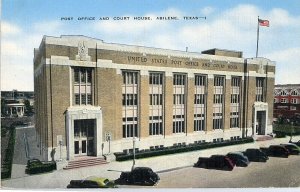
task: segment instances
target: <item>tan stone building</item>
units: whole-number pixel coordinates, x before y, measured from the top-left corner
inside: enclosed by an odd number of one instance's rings
[[[36,129],[42,153],[45,159],[51,159],[51,153],[56,157],[71,160],[79,156],[101,156],[105,154],[133,149],[133,138],[136,138],[136,148],[145,149],[199,142],[216,142],[250,136],[265,135],[272,132],[273,102],[275,63],[265,58],[242,58],[242,52],[214,49],[198,53],[110,43],[106,43],[100,40],[83,36],[70,36],[52,37],[44,36],[39,48],[34,50],[34,77],[36,100]]]

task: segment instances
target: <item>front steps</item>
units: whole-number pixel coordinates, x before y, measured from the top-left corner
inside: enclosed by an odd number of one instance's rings
[[[77,157],[79,158],[75,158],[75,160],[69,161],[66,167],[62,168],[65,170],[73,169],[77,168],[93,166],[105,164],[109,163],[103,158],[101,157]]]

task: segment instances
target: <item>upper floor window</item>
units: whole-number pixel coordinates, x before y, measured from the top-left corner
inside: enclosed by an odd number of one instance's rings
[[[92,80],[92,69],[89,68],[77,67],[75,68],[74,69],[74,79],[73,84],[74,100],[74,104],[77,105],[91,105],[92,103],[92,88],[91,84]]]
[[[280,93],[281,96],[286,96],[287,94],[288,93],[284,90],[283,89]]]
[[[265,78],[257,77],[256,80],[256,101],[263,102],[264,102],[265,99],[264,94],[264,86]]]
[[[292,97],[293,96],[298,96],[299,95],[298,91],[294,90],[291,92]]]

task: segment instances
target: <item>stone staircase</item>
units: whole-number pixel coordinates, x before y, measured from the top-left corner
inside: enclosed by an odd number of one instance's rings
[[[66,167],[62,168],[65,170],[73,169],[77,168],[93,166],[105,164],[109,163],[102,157],[78,157],[80,158],[75,158],[75,160],[69,161]]]
[[[273,139],[273,137],[269,135],[258,135],[260,136],[256,136],[255,139],[256,141],[260,141],[271,140]]]

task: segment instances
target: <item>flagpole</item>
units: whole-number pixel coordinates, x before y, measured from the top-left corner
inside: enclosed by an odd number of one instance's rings
[[[258,15],[257,26],[257,40],[256,53],[256,59],[258,56],[258,50],[259,36],[259,17]]]

